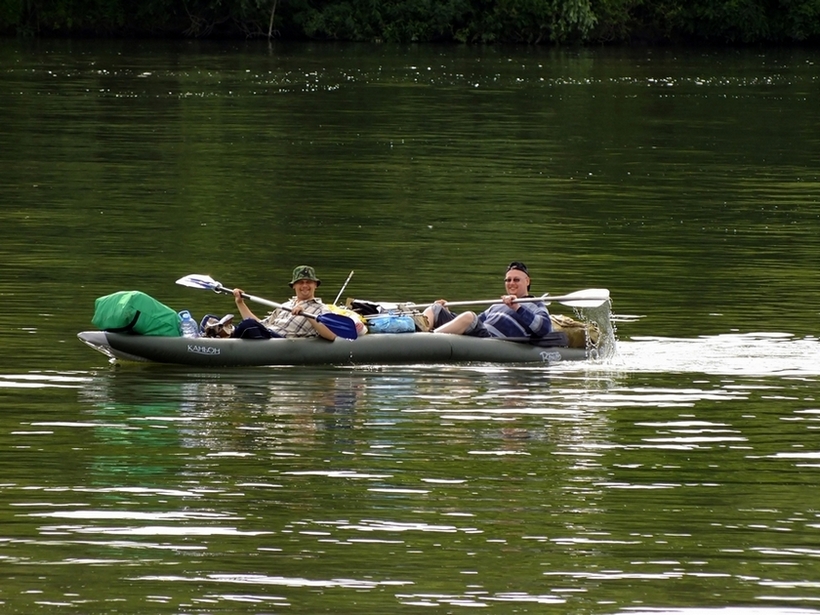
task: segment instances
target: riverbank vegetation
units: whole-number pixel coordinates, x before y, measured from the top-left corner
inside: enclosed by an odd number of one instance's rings
[[[137,0],[4,0],[0,5],[0,34],[30,37],[47,36],[225,38],[249,38],[403,42],[514,43],[537,44],[705,43],[738,44],[783,43],[820,43],[820,0]]]

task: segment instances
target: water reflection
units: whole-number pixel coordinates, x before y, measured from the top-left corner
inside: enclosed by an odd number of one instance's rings
[[[318,604],[305,590],[318,588],[354,591],[357,605],[378,588],[400,585],[389,604],[471,606],[583,603],[584,594],[605,601],[636,593],[634,583],[653,583],[651,603],[666,603],[676,584],[708,586],[708,579],[720,579],[720,590],[753,599],[765,582],[746,590],[749,577],[764,578],[770,558],[798,569],[815,556],[808,550],[778,548],[770,535],[784,531],[778,503],[792,499],[779,491],[795,467],[812,461],[813,450],[790,450],[805,438],[795,429],[777,442],[762,437],[763,426],[743,414],[765,415],[760,395],[810,397],[778,386],[767,376],[764,391],[742,376],[761,376],[773,364],[788,376],[800,355],[790,343],[772,364],[769,353],[780,340],[753,340],[738,360],[732,342],[668,339],[634,341],[641,351],[626,346],[623,364],[562,366],[555,370],[516,368],[411,368],[367,371],[323,370],[212,374],[148,371],[106,373],[79,387],[80,420],[41,420],[30,427],[59,441],[75,430],[91,454],[70,457],[88,473],[54,478],[8,494],[34,529],[7,562],[14,567],[33,560],[49,571],[49,584],[60,578],[56,566],[73,566],[84,581],[104,567],[131,582],[132,601],[155,595],[182,608],[191,604]],[[810,502],[790,518],[797,543],[811,544]],[[775,581],[793,596],[813,575],[808,570]],[[684,382],[666,375],[679,369],[695,375]],[[807,424],[812,404],[804,400],[799,417]],[[752,465],[756,481],[738,480]],[[266,597],[270,585],[288,591]],[[709,378],[727,372],[740,380]],[[251,587],[256,591],[238,594],[235,586]],[[745,457],[766,452],[765,461]]]
[[[588,365],[583,369],[522,366],[415,366],[360,369],[269,369],[202,372],[179,369],[116,369],[75,377],[76,414],[30,421],[19,436],[49,449],[82,432],[83,448],[72,453],[73,470],[26,478],[1,490],[25,530],[19,538],[6,531],[8,565],[75,566],[83,578],[99,567],[128,578],[135,600],[148,595],[169,596],[172,604],[318,604],[304,592],[319,588],[365,593],[383,607],[384,590],[390,589],[390,604],[414,606],[584,605],[588,599],[611,600],[645,582],[645,604],[667,604],[678,588],[714,582],[749,600],[768,589],[798,596],[810,579],[817,506],[809,488],[815,466],[816,451],[808,439],[818,414],[811,381],[697,373],[682,387],[676,377]],[[781,506],[793,481],[800,480],[801,505]],[[770,561],[790,564],[772,575]]]
[[[814,609],[790,607],[761,607],[749,606],[737,607],[732,606],[728,607],[700,608],[696,607],[682,608],[666,608],[636,607],[618,611],[616,615],[736,615],[817,615],[820,611]]]

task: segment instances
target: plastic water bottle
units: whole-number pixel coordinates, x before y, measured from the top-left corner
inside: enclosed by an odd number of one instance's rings
[[[179,312],[179,316],[181,321],[181,332],[184,337],[194,338],[199,336],[199,329],[197,324],[192,317],[189,311],[184,310]]]

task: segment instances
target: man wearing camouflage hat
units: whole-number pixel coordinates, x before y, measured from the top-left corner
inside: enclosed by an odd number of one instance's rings
[[[264,319],[256,317],[245,303],[242,289],[232,289],[236,306],[244,320],[235,328],[232,337],[257,338],[263,339],[273,337],[283,338],[320,336],[331,341],[337,337],[328,327],[312,318],[304,317],[302,313],[318,316],[330,312],[320,300],[315,297],[316,288],[322,283],[312,266],[300,265],[293,270],[292,279],[289,285],[295,292],[295,296],[281,307],[275,310]]]

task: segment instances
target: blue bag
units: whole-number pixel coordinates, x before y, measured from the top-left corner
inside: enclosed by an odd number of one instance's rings
[[[367,325],[369,333],[402,333],[415,332],[416,328],[415,323],[412,317],[407,315],[400,315],[386,314],[373,317],[367,319]]]

